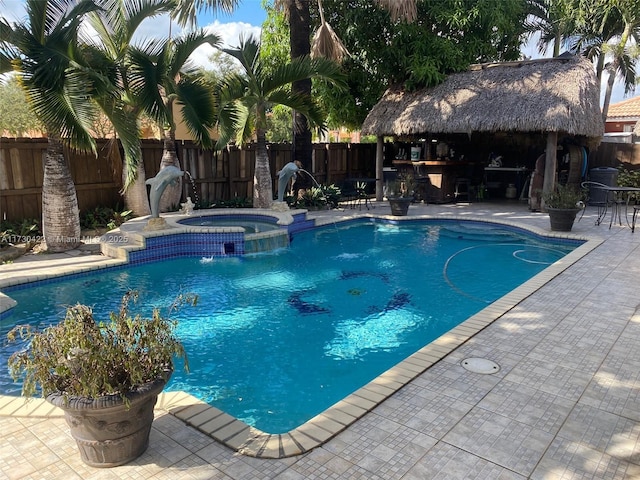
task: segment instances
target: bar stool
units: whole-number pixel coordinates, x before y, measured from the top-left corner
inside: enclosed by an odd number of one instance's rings
[[[459,197],[463,197],[466,198],[467,202],[471,202],[470,188],[471,190],[471,181],[467,178],[456,178],[455,185],[454,197],[457,202]]]

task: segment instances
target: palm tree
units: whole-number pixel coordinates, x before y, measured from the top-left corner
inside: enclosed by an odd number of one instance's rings
[[[574,0],[528,0],[527,4],[529,16],[525,24],[525,31],[530,35],[536,33],[540,33],[540,37],[537,44],[538,50],[541,54],[546,53],[548,45],[553,43],[553,56],[556,57],[560,54],[560,46],[575,32]]]
[[[27,19],[23,22],[11,25],[4,18],[1,23],[2,37],[1,73],[8,71],[11,62],[18,73],[34,113],[44,126],[48,139],[48,144],[44,160],[44,173],[42,191],[42,228],[48,250],[58,252],[72,249],[80,244],[80,224],[77,198],[74,183],[64,155],[63,142],[78,149],[95,151],[95,143],[90,133],[95,111],[93,104],[87,100],[97,86],[82,66],[78,44],[78,32],[82,18],[98,7],[90,0],[26,0]]]
[[[640,0],[591,0],[582,2],[572,50],[581,53],[596,63],[597,76],[600,81],[605,70],[608,75],[602,112],[604,121],[606,121],[611,95],[616,77],[622,78],[625,86],[625,93],[630,93],[634,89],[636,81],[635,66],[640,56],[638,45],[640,41]]]
[[[196,142],[205,147],[212,146],[210,131],[215,125],[216,115],[214,97],[199,71],[188,61],[191,54],[200,46],[207,43],[214,47],[218,47],[220,40],[218,36],[197,31],[176,39],[168,39],[160,41],[150,41],[141,47],[131,47],[130,52],[130,86],[133,93],[133,101],[143,109],[158,125],[162,131],[163,151],[161,169],[170,166],[180,167],[175,145],[175,111],[180,110],[182,119],[189,132]],[[181,184],[166,188],[160,207],[164,211],[175,206],[180,202],[181,192]]]
[[[313,48],[311,42],[311,23],[310,0],[275,0],[275,6],[284,12],[289,22],[291,60],[307,56],[313,51],[316,56],[323,56],[338,61],[345,55],[346,50],[337,36],[325,21],[323,14],[321,24],[313,39],[314,43]],[[311,163],[312,155],[312,135],[306,118],[300,111],[293,111],[293,125],[294,137],[293,148],[296,159],[301,161],[304,167]],[[415,20],[417,12],[416,0],[372,0],[373,3],[388,11],[394,20],[411,22]],[[303,79],[292,83],[292,91],[300,95],[311,95],[311,80]],[[317,0],[319,12],[322,12],[321,0]],[[336,56],[326,56],[329,51]]]
[[[338,65],[326,59],[312,59],[307,56],[298,58],[276,68],[268,75],[264,69],[259,54],[260,42],[252,37],[248,39],[241,38],[239,47],[235,49],[225,49],[224,51],[238,60],[244,70],[242,74],[232,73],[223,80],[219,92],[219,116],[218,125],[220,136],[216,148],[222,148],[232,140],[239,144],[243,144],[255,133],[257,141],[253,196],[253,206],[257,208],[270,208],[273,198],[272,181],[266,147],[266,116],[269,109],[276,105],[285,105],[303,114],[313,126],[324,128],[324,115],[318,104],[310,96],[290,91],[290,83],[308,78],[316,78],[331,82],[338,88],[344,88],[344,80]]]
[[[124,111],[130,118],[130,123],[137,124],[142,111],[141,107],[133,103],[133,97],[130,85],[129,62],[129,50],[132,45],[133,36],[141,23],[146,19],[171,11],[174,5],[171,0],[102,0],[101,5],[102,9],[89,15],[91,25],[97,33],[97,42],[92,42],[97,54],[101,56],[108,70],[112,71],[115,77],[114,81],[120,87],[121,99],[126,104]],[[150,214],[149,204],[145,182],[144,163],[141,158],[138,128],[122,139],[124,145],[129,141],[135,143],[124,150],[134,150],[131,154],[136,156],[136,160],[129,159],[122,171],[124,189],[123,193],[126,208],[138,216]],[[112,158],[122,165],[117,141],[110,144]],[[108,105],[103,109],[109,111]]]
[[[640,42],[640,0],[611,0],[610,7],[615,9],[620,18],[621,34],[610,44],[612,60],[605,67],[608,73],[608,77],[603,106],[603,123],[606,120],[615,78],[619,76],[623,79],[625,86],[625,93],[630,93],[635,87],[636,81],[635,66],[640,56],[638,49],[638,42]],[[632,38],[634,45],[630,45]],[[606,49],[603,53],[607,54]]]

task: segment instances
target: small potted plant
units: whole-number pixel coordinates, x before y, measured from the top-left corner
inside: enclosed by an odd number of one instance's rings
[[[387,196],[391,209],[392,216],[407,216],[409,205],[413,202],[415,185],[414,177],[409,173],[401,173],[398,177],[391,185]]]
[[[585,208],[584,199],[584,193],[580,188],[567,185],[558,184],[552,192],[543,193],[542,197],[544,207],[549,214],[551,230],[556,231],[571,231],[576,216],[579,211]]]
[[[8,334],[9,341],[26,340],[26,349],[13,353],[8,362],[10,372],[15,380],[22,378],[22,395],[29,397],[40,393],[46,400],[62,409],[84,462],[95,467],[110,467],[124,464],[140,456],[147,449],[155,403],[173,370],[173,360],[175,356],[183,358],[186,370],[188,367],[184,347],[174,334],[175,322],[161,316],[159,310],[155,308],[151,318],[129,315],[129,302],[137,298],[137,292],[131,291],[124,295],[119,312],[110,314],[110,319],[97,322],[90,307],[78,304],[67,308],[65,318],[58,324],[39,330],[23,325],[14,327]],[[178,297],[171,309],[185,302],[195,305],[198,297],[186,295]]]

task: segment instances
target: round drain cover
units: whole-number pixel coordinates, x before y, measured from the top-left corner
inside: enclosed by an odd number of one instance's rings
[[[492,374],[496,373],[500,370],[500,366],[494,362],[490,360],[482,358],[467,358],[462,361],[461,364],[466,370],[476,373],[483,374]]]

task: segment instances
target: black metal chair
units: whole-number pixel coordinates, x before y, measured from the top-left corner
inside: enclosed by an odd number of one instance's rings
[[[632,234],[635,230],[635,227],[637,218],[640,211],[640,205],[636,204],[634,205],[633,206],[633,210],[631,228]]]
[[[599,187],[608,187],[608,186],[599,182],[589,181],[585,181],[580,184],[583,189],[588,190],[588,194],[584,204],[597,207],[597,217],[595,223],[598,226],[606,216],[609,206],[614,199],[609,192],[602,190],[598,190]],[[586,210],[586,206],[583,210],[579,220],[581,220]]]

